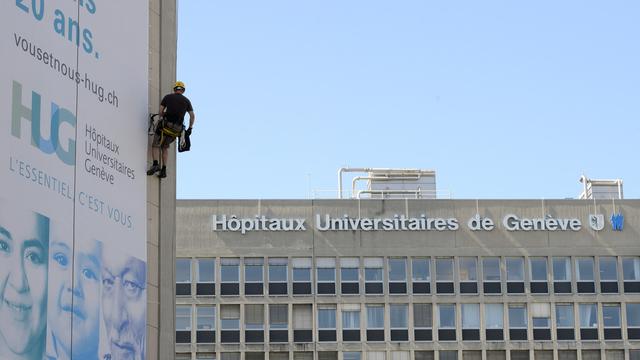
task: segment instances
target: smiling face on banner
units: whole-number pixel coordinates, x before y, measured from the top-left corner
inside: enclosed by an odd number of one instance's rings
[[[47,270],[49,237],[49,219],[34,212],[13,208],[9,209],[4,202],[0,202],[0,355],[8,357],[16,357],[20,359],[34,359],[42,356],[44,346],[46,323],[47,283],[48,274]]]
[[[97,358],[98,354],[99,334],[99,328],[101,269],[100,263],[101,259],[102,243],[95,240],[77,241],[75,248],[75,261],[73,261],[73,253],[70,241],[60,233],[54,223],[52,227],[50,253],[50,279],[49,283],[50,291],[49,320],[51,336],[54,343],[55,353],[69,357],[71,353],[72,335],[70,329],[73,328],[73,356],[80,358]]]

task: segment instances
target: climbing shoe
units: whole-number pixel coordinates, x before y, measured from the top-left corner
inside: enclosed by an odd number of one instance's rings
[[[149,176],[153,175],[161,170],[160,166],[157,164],[153,164],[149,170],[147,171],[147,175]]]
[[[158,175],[159,178],[166,178],[167,176],[166,171],[166,167],[163,167],[160,171]]]

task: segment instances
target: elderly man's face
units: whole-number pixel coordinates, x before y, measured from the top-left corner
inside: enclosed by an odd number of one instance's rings
[[[105,251],[103,259],[102,281],[103,285],[102,294],[103,314],[108,337],[108,343],[113,360],[140,360],[145,358],[146,310],[146,264],[137,258],[124,256],[113,252]]]

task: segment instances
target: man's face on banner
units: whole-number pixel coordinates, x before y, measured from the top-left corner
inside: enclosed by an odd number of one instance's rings
[[[113,251],[105,251],[103,257],[102,280],[103,287],[102,294],[103,313],[111,356],[113,360],[141,360],[145,358],[146,312],[146,266],[144,262],[136,258],[120,254]]]
[[[0,347],[3,339],[5,344],[14,354],[21,355],[43,347],[46,322],[47,276],[48,252],[49,222],[46,217],[30,211],[22,211],[18,209],[7,209],[0,204]]]

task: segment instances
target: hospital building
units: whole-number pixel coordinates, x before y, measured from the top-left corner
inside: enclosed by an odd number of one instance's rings
[[[575,199],[484,200],[454,199],[437,193],[433,171],[356,169],[367,176],[355,177],[350,198],[342,198],[342,183],[349,170],[340,174],[340,194],[333,199],[265,200],[178,200],[176,212],[175,315],[175,359],[264,360],[585,360],[640,360],[640,200],[623,199],[622,181],[581,179],[582,193]]]

